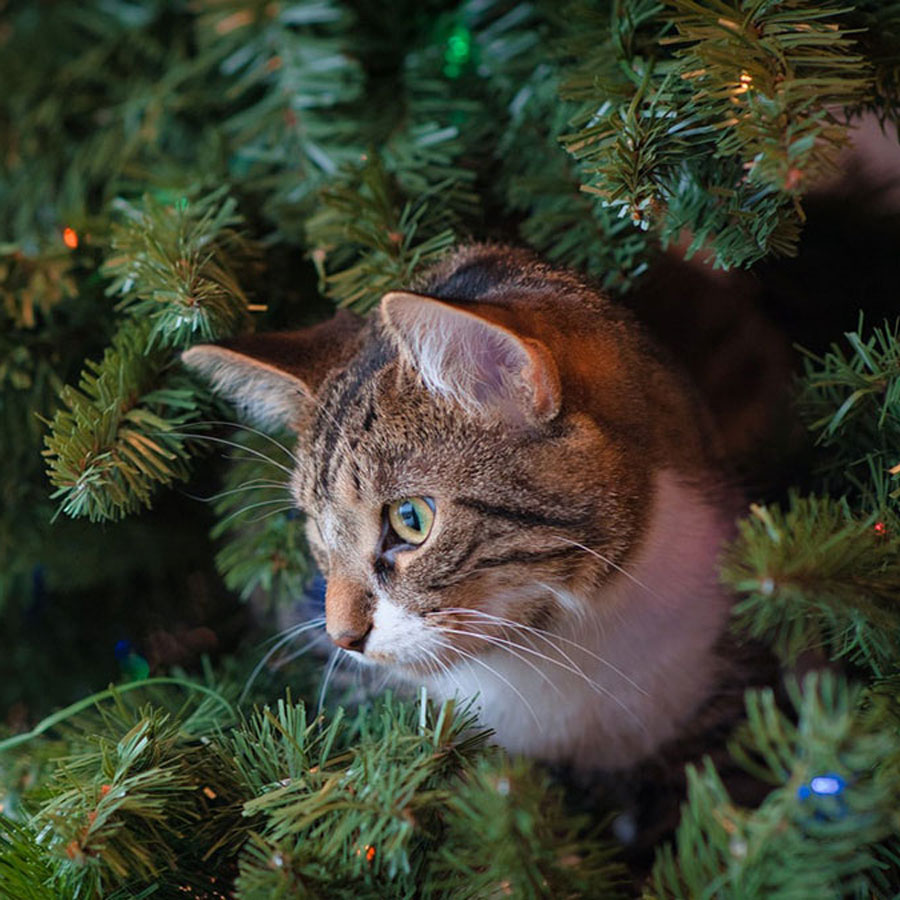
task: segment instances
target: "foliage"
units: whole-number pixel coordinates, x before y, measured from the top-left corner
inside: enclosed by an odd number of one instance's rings
[[[241,221],[235,212],[236,202],[219,189],[191,203],[184,197],[172,207],[146,196],[140,207],[120,201],[115,208],[126,217],[125,223],[114,226],[110,241],[111,256],[105,262],[106,273],[112,280],[106,292],[124,297],[120,305],[137,318],[152,321],[153,327],[147,340],[147,350],[157,345],[182,349],[197,341],[209,342],[238,333],[249,325],[249,303],[234,273],[235,259],[249,250],[233,230]]]
[[[35,875],[42,883],[65,886],[66,896],[96,896],[151,883],[162,891],[198,886],[216,893],[215,879],[189,876],[198,860],[223,862],[240,850],[234,897],[293,896],[302,891],[369,896],[413,896],[422,884],[435,884],[435,896],[484,896],[475,886],[497,879],[484,871],[492,850],[506,848],[508,877],[527,896],[546,896],[545,883],[573,889],[588,885],[603,890],[615,883],[619,870],[593,842],[583,845],[580,823],[566,820],[557,798],[547,798],[544,778],[524,763],[511,767],[474,727],[472,711],[449,702],[437,708],[422,695],[418,702],[399,702],[388,695],[348,717],[339,709],[329,717],[308,715],[305,705],[287,698],[229,721],[227,698],[219,697],[217,720],[204,710],[215,697],[177,704],[176,695],[155,693],[152,680],[145,691],[114,692],[77,719],[59,720],[73,753],[53,763],[53,772],[29,800],[39,808],[25,825],[10,823],[0,847],[0,871],[8,871],[10,890],[25,898]],[[487,847],[472,823],[473,807],[488,799],[504,811]],[[522,869],[515,847],[534,849],[533,869]],[[135,693],[151,696],[152,703],[140,702]],[[240,828],[242,816],[252,827]]]
[[[659,853],[645,898],[683,898],[703,896],[712,891],[720,897],[787,897],[888,896],[897,818],[892,798],[898,789],[896,764],[900,750],[896,728],[863,713],[859,693],[836,677],[810,675],[801,689],[795,685],[792,698],[797,722],[778,708],[771,691],[748,694],[748,720],[736,741],[735,752],[775,787],[757,810],[741,807],[732,801],[713,767],[708,762],[700,769],[689,767],[689,795],[674,845]]]
[[[794,495],[787,510],[753,505],[751,516],[740,523],[740,537],[731,547],[723,566],[723,579],[741,598],[734,608],[734,628],[741,633],[766,640],[791,665],[806,651],[825,647],[834,658],[846,657],[880,675],[893,670],[900,653],[900,612],[896,600],[900,592],[900,534],[896,518],[876,521],[873,516],[863,519],[852,516],[846,504],[825,497],[800,498]]]
[[[852,484],[864,497],[868,505],[876,510],[895,503],[900,496],[900,487],[895,487],[900,473],[900,376],[900,323],[884,323],[882,328],[874,327],[866,338],[861,315],[858,330],[844,334],[850,352],[837,344],[821,357],[806,352],[803,390],[799,398],[800,409],[816,436],[819,444],[828,450],[827,471],[833,478]]]
[[[199,417],[202,408],[194,391],[183,376],[174,375],[163,387],[158,384],[159,371],[165,366],[168,357],[160,352],[147,352],[152,333],[146,324],[121,329],[100,363],[89,363],[77,389],[67,386],[59,395],[66,408],[57,411],[46,443],[52,481],[58,490],[53,496],[62,498],[60,510],[72,516],[87,516],[93,520],[116,518],[148,505],[155,485],[186,477],[187,449],[178,430]],[[124,385],[132,388],[123,398],[121,392]]]
[[[27,900],[97,896],[374,897],[612,896],[627,889],[609,841],[561,800],[543,772],[491,749],[466,710],[383,697],[354,711],[311,714],[305,701],[234,708],[271,656],[301,633],[289,627],[261,662],[217,658],[220,681],[158,678],[120,686],[34,723],[44,706],[88,691],[87,676],[33,669],[34,645],[64,660],[98,658],[98,635],[124,624],[140,603],[216,593],[189,550],[207,553],[193,523],[136,518],[177,482],[209,495],[224,585],[244,600],[283,608],[304,595],[312,570],[286,485],[292,450],[287,436],[232,432],[223,411],[179,368],[177,353],[197,341],[224,341],[250,329],[308,323],[322,298],[363,312],[467,237],[515,239],[621,293],[635,284],[658,250],[674,244],[728,268],[795,251],[803,226],[805,196],[833,167],[855,117],[868,110],[894,125],[900,109],[900,4],[864,0],[844,6],[801,0],[612,0],[565,4],[504,0],[379,4],[363,0],[33,3],[11,0],[0,14],[0,452],[0,607],[14,676],[5,679],[34,705],[7,713],[14,736],[0,743],[0,874],[4,896]],[[785,714],[766,692],[748,695],[748,723],[732,742],[735,759],[774,788],[758,810],[737,804],[710,763],[693,770],[676,841],[658,854],[647,896],[889,896],[897,884],[898,694],[898,345],[897,323],[866,330],[860,327],[821,356],[807,355],[799,405],[818,442],[812,495],[754,506],[724,561],[723,577],[736,593],[735,631],[771,645],[789,665],[811,650],[849,663],[862,686],[822,675],[794,693],[795,714]],[[64,649],[43,623],[74,618],[58,591],[64,582],[91,597],[91,638]],[[817,794],[811,783],[820,775],[841,786],[837,794]],[[39,463],[42,439],[58,520]],[[115,522],[104,532],[65,519]]]
[[[215,561],[228,587],[247,599],[256,591],[261,591],[273,607],[287,608],[291,601],[302,595],[312,573],[308,550],[298,522],[299,515],[288,487],[290,469],[294,461],[290,448],[291,437],[280,434],[281,441],[262,433],[241,430],[231,438],[210,435],[207,439],[211,444],[232,450],[233,462],[227,469],[222,491],[212,498],[217,521],[212,531],[212,537],[223,542]]]
[[[871,71],[857,52],[840,7],[796,3],[675,0],[665,4],[634,0],[613,16],[612,28],[596,13],[576,46],[588,48],[562,88],[564,95],[580,103],[574,129],[564,139],[567,147],[583,164],[583,187],[644,228],[657,227],[664,241],[678,239],[685,229],[692,238],[689,253],[707,247],[718,265],[726,267],[750,263],[769,253],[794,253],[803,216],[799,198],[808,185],[835,166],[837,151],[849,141],[848,126],[834,111],[865,103],[871,95]]]

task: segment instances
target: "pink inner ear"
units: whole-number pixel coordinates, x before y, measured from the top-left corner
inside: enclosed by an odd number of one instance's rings
[[[460,360],[459,365],[471,367],[474,398],[480,405],[490,405],[514,400],[516,394],[520,394],[524,386],[523,375],[529,359],[515,340],[490,327],[476,326],[465,339],[468,347],[467,358]]]
[[[382,316],[397,337],[410,363],[417,371],[428,389],[437,394],[451,398],[474,413],[500,414],[504,418],[542,420],[552,417],[558,409],[558,382],[552,359],[536,342],[524,340],[505,328],[443,302],[418,295],[396,292],[386,295],[382,302]]]

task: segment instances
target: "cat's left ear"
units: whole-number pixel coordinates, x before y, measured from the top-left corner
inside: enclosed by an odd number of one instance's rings
[[[558,370],[549,350],[539,341],[518,335],[509,329],[471,312],[432,298],[407,292],[391,292],[382,297],[380,309],[382,320],[397,339],[402,354],[422,379],[427,389],[436,394],[451,398],[471,412],[488,418],[498,415],[508,420],[537,424],[551,420],[558,414],[561,403],[561,390]]]
[[[288,427],[296,429],[309,409],[320,386],[329,372],[345,364],[357,349],[362,319],[343,309],[329,320],[299,331],[266,333],[244,337],[218,345],[196,345],[180,355],[184,364],[210,381],[214,390],[233,402],[243,416],[263,427]]]

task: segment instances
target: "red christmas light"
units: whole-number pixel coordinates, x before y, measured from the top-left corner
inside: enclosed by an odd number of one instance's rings
[[[70,227],[66,227],[63,231],[63,241],[66,246],[71,249],[77,249],[79,242],[78,235],[74,229]]]

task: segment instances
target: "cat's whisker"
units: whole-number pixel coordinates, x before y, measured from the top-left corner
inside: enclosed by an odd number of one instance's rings
[[[242,455],[232,451],[224,452],[221,457],[229,462],[237,463],[240,462],[256,465],[260,463],[255,457]],[[275,465],[270,461],[264,465]],[[288,484],[288,481],[283,481],[282,484]]]
[[[451,667],[445,661],[441,660],[439,654],[428,648],[423,648],[426,653],[433,659],[439,671],[455,683],[460,696],[464,693],[461,683]]]
[[[551,594],[557,601],[564,612],[572,617],[580,625],[590,625],[597,639],[605,641],[607,637],[606,630],[602,617],[596,615],[590,616],[588,606],[583,603],[571,592],[562,590],[546,582],[536,582],[537,586]]]
[[[446,667],[442,665],[440,660],[436,653],[428,648],[420,648],[427,658],[423,663],[426,669],[426,674],[430,676],[436,675],[440,673],[444,674],[448,674]]]
[[[234,511],[217,523],[217,527],[223,527],[234,519],[243,515],[253,509],[276,504],[280,504],[282,508],[272,511],[269,515],[296,508],[295,503],[286,504],[283,496],[262,501],[242,507]],[[263,516],[249,521],[245,524],[251,524],[259,521],[267,516]]]
[[[494,676],[504,682],[523,703],[539,728],[543,729],[543,724],[539,719],[534,710],[531,704],[512,682],[494,668],[476,656],[448,643],[439,642],[440,645],[459,654],[484,668]]]
[[[484,693],[480,678],[472,666],[470,661],[473,657],[465,653],[458,648],[447,642],[437,640],[436,643],[439,648],[449,651],[457,655],[459,663],[464,664],[468,670],[477,688],[476,694],[482,696]],[[463,687],[458,678],[453,673],[455,669],[445,662],[447,674],[456,685],[461,697],[466,697],[468,692]]]
[[[530,646],[514,641],[507,637],[496,635],[484,634],[467,630],[461,630],[442,628],[443,633],[451,633],[469,636],[490,642],[497,646],[508,650],[513,655],[520,659],[548,680],[546,673],[542,672],[530,661],[520,656],[515,650],[520,650],[559,667],[585,680],[592,686],[603,689],[595,682],[572,660],[563,653],[558,647],[553,647],[567,662],[562,662]]]
[[[287,665],[299,658],[311,649],[321,643],[323,635],[319,635],[312,640],[306,643],[303,647],[273,661],[273,668],[279,668]]]
[[[492,635],[487,635],[460,629],[441,628],[442,634],[454,634],[483,640],[501,649],[506,651],[532,669],[558,694],[562,697],[562,693],[549,676],[530,660],[521,655],[517,650],[527,650],[523,647],[507,639]],[[534,653],[538,656],[559,665],[559,663],[535,651],[525,651]],[[578,672],[563,665],[566,669],[587,679],[588,677],[582,672]]]
[[[552,646],[574,665],[574,661],[560,648],[555,646],[554,642],[558,641],[566,644],[589,656],[608,668],[645,696],[649,696],[648,692],[620,669],[608,660],[579,643],[561,635],[491,614],[472,608],[458,607],[441,610],[440,613],[468,614],[480,617],[515,630],[531,634],[548,643]]]
[[[665,598],[648,586],[642,582],[624,568],[594,549],[587,546],[581,543],[560,535],[553,535],[554,538],[579,548],[594,556],[605,564],[619,572],[649,594],[659,600],[665,602]]]
[[[207,441],[220,444],[234,448],[241,452],[249,453],[254,457],[263,461],[281,470],[290,478],[294,474],[291,469],[258,450],[239,443],[215,436],[201,433],[165,431],[154,433],[160,436],[178,437],[200,441]]]
[[[253,684],[261,671],[276,652],[282,647],[301,634],[318,627],[322,627],[325,623],[325,617],[320,617],[291,628],[279,635],[269,639],[276,641],[257,664],[252,671],[240,695],[239,702],[244,702]]]
[[[288,485],[283,482],[259,479],[253,479],[236,488],[219,492],[208,497],[204,497],[184,492],[184,496],[186,496],[190,499],[206,503],[213,503],[225,497],[235,495],[239,493],[258,490],[271,490],[278,489],[283,491],[285,496],[292,499]]]
[[[386,689],[393,675],[390,669],[379,667],[380,677],[377,684],[372,686],[373,693],[380,693]],[[372,671],[371,667],[367,667],[367,671]]]
[[[548,583],[544,582],[536,582],[537,586],[551,594],[557,601],[562,610],[573,617],[579,622],[583,622],[587,620],[588,616],[588,611],[584,603],[580,603],[575,595],[568,592],[564,592]]]
[[[442,629],[448,633],[461,634],[482,639],[494,646],[511,653],[515,657],[526,663],[543,677],[559,692],[555,685],[534,665],[517,653],[515,649],[530,653],[543,660],[559,667],[580,678],[596,693],[607,697],[617,705],[639,725],[643,728],[644,724],[641,720],[627,704],[611,690],[593,680],[576,664],[567,665],[528,646],[503,638],[492,635],[484,635],[473,632]],[[560,648],[553,648],[562,653]]]
[[[290,626],[265,639],[262,643],[264,645],[274,641],[281,641],[286,642],[298,635],[303,633],[311,628],[323,626],[326,620],[324,616],[319,616],[312,619],[306,620]]]
[[[292,503],[283,506],[279,508],[247,520],[245,524],[256,524],[278,514],[291,511],[296,509],[295,505]]]
[[[261,437],[267,440],[284,453],[292,464],[296,464],[298,461],[296,456],[290,448],[270,434],[254,427],[244,422],[236,422],[224,420],[203,420],[191,423],[196,426],[221,426],[230,427],[252,433]]]
[[[317,712],[317,716],[321,716],[324,708],[325,700],[329,683],[332,677],[342,660],[343,654],[340,648],[335,648],[331,655],[323,677],[318,700]]]
[[[534,636],[548,644],[569,664],[572,672],[590,680],[583,670],[555,641],[568,641],[562,636],[507,619],[500,617],[492,616],[491,619],[501,627],[524,633],[528,637]],[[570,642],[576,647],[587,652],[585,648],[575,642]],[[468,612],[481,614],[481,611],[471,610]],[[482,617],[487,618],[490,614],[483,613]],[[602,663],[606,661],[597,657]],[[531,652],[539,653],[532,648]]]

